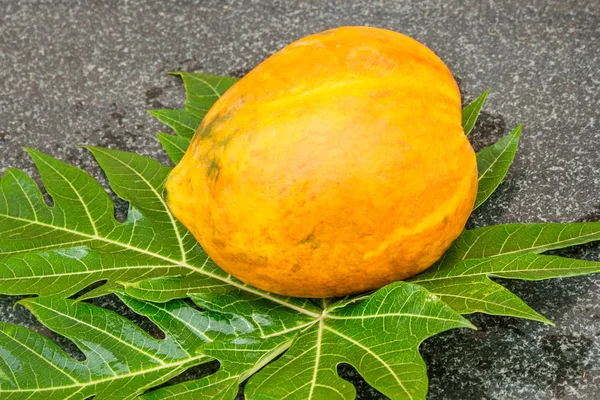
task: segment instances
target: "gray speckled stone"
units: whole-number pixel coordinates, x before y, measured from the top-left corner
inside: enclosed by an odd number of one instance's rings
[[[167,71],[194,70],[240,76],[277,49],[306,34],[341,25],[362,24],[388,28],[411,35],[436,51],[455,73],[465,98],[470,100],[488,87],[493,88],[485,113],[472,138],[476,147],[487,145],[520,122],[525,126],[520,152],[505,184],[472,218],[471,226],[512,222],[598,220],[600,216],[600,133],[597,128],[600,109],[600,2],[575,0],[482,2],[429,0],[416,3],[392,1],[245,1],[182,1],[168,2],[5,1],[0,4],[0,171],[14,166],[36,174],[21,147],[31,146],[84,168],[101,178],[98,168],[76,144],[91,144],[134,151],[167,161],[153,135],[163,127],[146,114],[146,109],[181,106],[184,97],[181,83]],[[456,330],[426,341],[422,347],[430,372],[430,399],[600,399],[600,277],[583,277],[543,282],[505,282],[507,286],[556,323],[556,328],[522,320],[473,315],[478,331]],[[0,318],[55,335],[40,326],[23,308],[11,309],[15,298],[0,297]],[[343,373],[359,386],[359,399],[378,399],[384,397],[361,382],[351,368],[342,367]],[[563,254],[600,261],[598,245],[587,245]],[[126,310],[112,297],[95,301],[126,314]],[[64,339],[57,342],[76,352]]]

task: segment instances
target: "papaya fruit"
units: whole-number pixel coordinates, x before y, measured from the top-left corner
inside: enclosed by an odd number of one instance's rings
[[[272,55],[243,77],[214,104],[196,130],[189,149],[165,182],[166,201],[174,216],[186,226],[217,265],[245,283],[281,295],[317,298],[341,296],[371,290],[412,276],[431,266],[460,234],[474,205],[478,181],[475,154],[461,126],[461,103],[459,90],[448,67],[429,49],[410,37],[388,30],[366,27],[340,27],[300,39]]]

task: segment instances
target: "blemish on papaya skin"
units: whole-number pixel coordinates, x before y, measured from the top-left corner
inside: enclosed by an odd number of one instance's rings
[[[315,240],[314,230],[303,239],[299,242],[298,241],[298,245],[305,244],[305,243],[309,243]]]
[[[220,238],[214,237],[212,241],[212,244],[215,248],[222,249],[226,248],[226,242]],[[213,233],[217,232],[216,231],[216,227],[214,225],[213,227]]]
[[[258,268],[263,267],[267,265],[269,260],[266,256],[253,254],[252,255],[243,253],[235,253],[228,256],[227,258],[243,265],[252,265]]]
[[[218,179],[220,171],[220,165],[219,160],[213,157],[209,160],[206,172],[206,176],[210,179],[215,183]]]
[[[313,249],[320,247],[321,243],[317,240],[313,230],[312,232],[299,242],[298,241],[297,245],[306,245],[308,244]]]
[[[224,108],[222,107],[218,114],[213,118],[209,122],[206,118],[200,125],[194,135],[194,139],[197,137],[201,139],[205,139],[212,136],[212,131],[214,127],[231,120],[238,110],[244,105],[246,101],[244,96],[242,95],[237,101],[228,107]]]
[[[231,140],[232,138],[230,134],[228,134],[219,144],[222,148],[224,151],[225,149]]]
[[[196,132],[194,136],[198,136],[199,138],[204,139],[208,138],[212,136],[212,128],[226,121],[230,120],[233,116],[231,112],[227,112],[217,116],[205,125],[200,129]]]
[[[229,135],[227,135],[219,144],[224,148],[225,148],[231,139]]]

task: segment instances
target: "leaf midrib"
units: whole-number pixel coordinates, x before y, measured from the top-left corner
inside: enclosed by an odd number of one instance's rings
[[[545,272],[564,271],[568,268],[545,268],[543,269],[513,269],[500,271],[475,273],[460,275],[449,276],[428,278],[429,279],[413,280],[409,281],[409,283],[414,284],[418,284],[422,282],[428,282],[451,279],[460,279],[481,276],[491,276],[499,278],[511,279],[502,274],[508,273],[512,273],[516,272],[527,273],[531,272],[535,273],[540,272]],[[594,266],[586,267],[577,267],[578,270],[585,270],[589,269],[596,270],[598,269],[598,265]]]
[[[480,257],[474,257],[469,255],[472,249],[476,246],[489,230],[477,236],[464,252],[462,255],[457,258],[458,261],[463,261],[480,258],[493,258],[501,256],[528,253],[536,253],[556,249],[555,245],[559,245],[562,247],[570,247],[569,242],[576,242],[576,244],[583,244],[580,240],[592,236],[599,235],[600,229],[598,231],[583,235],[579,235],[575,237],[564,240],[559,240],[546,243],[542,245],[536,245],[526,248],[503,252],[503,249],[509,241],[509,239],[517,233],[520,228],[517,228],[517,230],[510,232],[503,242],[500,250],[498,253]],[[534,243],[537,242],[542,235],[538,234]],[[567,228],[563,228],[562,233]],[[444,258],[440,261],[446,261]],[[477,229],[485,229],[485,227]],[[543,230],[544,226],[540,229]],[[446,252],[443,257],[445,258]],[[524,227],[527,224],[523,224]]]
[[[85,387],[109,381],[117,380],[145,374],[163,369],[174,368],[185,364],[194,361],[204,358],[210,358],[203,354],[172,363],[164,363],[152,368],[144,369],[130,373],[107,377],[97,380],[93,380],[86,382],[82,382],[78,384],[39,388],[8,390],[0,389],[0,393],[13,393],[41,391],[53,391],[77,387]]]
[[[10,251],[4,251],[0,252],[0,256],[11,256],[15,255],[20,254],[35,252],[43,250],[62,249],[71,245],[81,244],[86,243],[93,240],[91,239],[87,239],[85,240],[78,240],[69,242],[65,242],[55,243],[43,246],[39,246],[32,248],[27,248],[22,250]]]
[[[261,339],[266,339],[278,336],[299,330],[305,328],[307,328],[315,324],[317,320],[312,320],[310,321],[305,323],[291,328],[287,328],[281,331],[278,331],[272,334],[264,335],[261,328]]]
[[[310,383],[310,387],[309,391],[308,400],[312,399],[315,387],[317,383],[321,353],[322,337],[324,326],[324,322],[322,317],[319,321],[317,329],[317,338],[315,346],[316,350],[315,359],[315,364],[312,379]]]
[[[484,300],[480,300],[471,298],[464,296],[455,295],[451,294],[440,294],[433,292],[431,292],[442,298],[447,297],[463,298],[463,299],[492,305],[493,306],[498,306],[506,310],[512,311],[515,317],[516,316],[546,323],[554,326],[553,323],[542,316],[540,317],[538,313],[533,310],[533,313],[525,313],[524,311],[517,309],[513,307],[507,306],[503,303],[496,303]],[[498,315],[498,313],[493,313],[488,311],[487,309],[483,308],[484,309],[470,311],[466,312],[461,312],[461,314],[470,314],[474,313],[479,312],[490,315]]]
[[[161,114],[160,117],[174,124],[182,126],[193,131],[195,131],[196,127],[193,127],[182,122],[178,120],[176,120],[170,117],[166,114]],[[178,111],[176,110],[166,110],[169,111]]]
[[[383,314],[364,315],[358,316],[341,316],[327,315],[326,318],[336,320],[347,320],[358,319],[362,320],[378,318],[396,317],[419,318],[437,320],[447,322],[452,322],[455,320],[440,317],[436,317],[427,315],[416,314],[406,313],[387,313]]]
[[[489,304],[489,305],[498,306],[511,310],[519,315],[529,315],[518,309],[510,306],[505,305],[505,303],[498,303],[478,298],[471,297],[458,295],[457,294],[439,293],[434,289],[429,292],[440,297],[453,297],[463,299],[480,303]],[[501,285],[497,285],[503,288],[508,291],[508,290]],[[489,281],[493,284],[497,284],[494,281]],[[493,294],[498,292],[501,290],[496,290]],[[472,311],[468,313],[476,312],[477,311]],[[479,312],[487,312],[483,310]],[[461,285],[455,285],[458,286],[463,286]]]
[[[512,138],[511,136],[511,140],[509,140],[505,146],[499,149],[500,150],[499,154],[495,157],[486,170],[479,174],[478,181],[479,183],[482,179],[486,178],[486,175],[493,167],[498,161],[505,153],[503,151],[507,148],[512,144]]]
[[[7,278],[0,278],[0,282],[3,281],[22,280],[37,279],[51,277],[56,277],[78,275],[86,275],[84,274],[92,275],[96,273],[103,273],[109,271],[121,270],[125,268],[121,267],[113,267],[111,268],[106,268],[98,270],[92,270],[78,271],[67,273],[56,273],[44,275],[19,276]],[[139,265],[127,266],[126,269],[148,269],[150,268],[155,269],[170,268],[177,267],[177,265],[170,264],[168,265]]]

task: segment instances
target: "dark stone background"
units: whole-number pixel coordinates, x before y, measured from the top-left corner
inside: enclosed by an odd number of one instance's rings
[[[146,109],[182,106],[184,95],[180,80],[166,73],[173,70],[199,71],[240,76],[276,50],[305,35],[340,25],[370,25],[392,29],[412,36],[436,51],[456,75],[465,100],[471,100],[488,87],[494,88],[472,141],[477,149],[492,142],[521,122],[525,129],[520,150],[506,182],[472,218],[472,226],[512,222],[559,221],[588,221],[600,219],[600,134],[598,130],[600,78],[600,2],[596,1],[417,1],[226,1],[144,1],[4,1],[0,3],[0,168],[19,167],[35,175],[32,164],[20,147],[31,146],[100,175],[90,156],[75,145],[90,144],[133,151],[167,160],[153,135],[163,127],[146,114]],[[430,399],[600,399],[600,278],[591,276],[542,282],[506,282],[507,286],[556,323],[556,327],[516,319],[474,315],[472,319],[479,331],[455,330],[428,340],[422,346],[430,377]],[[15,297],[0,297],[0,319],[46,331],[22,307],[12,310]],[[600,261],[599,245],[587,245],[561,254]],[[362,399],[384,398],[355,378]],[[126,312],[110,297],[96,302]],[[350,368],[343,368],[345,376],[357,376]],[[60,345],[70,346],[58,337]]]

